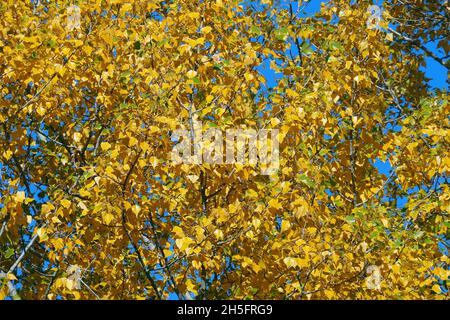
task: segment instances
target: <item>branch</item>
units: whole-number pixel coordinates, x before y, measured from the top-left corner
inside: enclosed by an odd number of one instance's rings
[[[449,69],[448,63],[444,61],[445,57],[444,59],[439,57],[438,56],[423,45],[418,45],[416,40],[415,40],[404,35],[391,28],[388,28],[389,31],[395,34],[402,39],[408,42],[409,42],[415,47],[424,51],[426,55],[427,55],[432,58],[440,64],[446,68]]]

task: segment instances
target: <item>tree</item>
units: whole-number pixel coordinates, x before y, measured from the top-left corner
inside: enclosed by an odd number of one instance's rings
[[[423,42],[436,39],[448,56],[448,44],[445,40],[447,4],[420,6],[421,1],[411,1],[416,9],[396,1],[386,1],[379,26],[368,27],[370,1],[329,1],[317,15],[306,17],[301,14],[308,1],[284,5],[265,0],[258,2],[225,1],[145,0],[80,1],[75,10],[68,10],[69,2],[6,0],[0,6],[0,74],[2,95],[0,116],[1,202],[0,209],[1,297],[37,299],[165,299],[174,294],[180,299],[253,298],[285,299],[440,298],[448,297],[449,259],[442,247],[448,246],[450,198],[449,185],[449,108],[446,90],[431,90],[423,73],[424,58],[416,50],[432,55]],[[182,126],[194,135],[193,120],[202,121],[204,129],[279,129],[280,170],[268,176],[261,174],[260,164],[177,164],[170,160],[175,141],[173,133]],[[376,164],[385,161],[390,173],[382,174]],[[79,27],[71,15],[81,12]],[[414,27],[400,19],[405,15],[415,23]],[[445,56],[433,57],[447,66]],[[266,77],[278,79],[269,86]],[[423,14],[431,18],[416,22]],[[261,70],[270,67],[269,77]]]

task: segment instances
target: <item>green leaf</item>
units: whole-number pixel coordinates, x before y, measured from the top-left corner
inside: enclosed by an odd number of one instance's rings
[[[314,183],[306,174],[301,174],[303,175],[297,175],[297,179],[304,184],[311,188],[313,188],[315,184]]]
[[[343,47],[341,43],[337,41],[332,40],[332,41],[329,42],[329,48],[333,50],[343,50]]]
[[[345,217],[345,221],[350,224],[356,223],[354,222],[356,221],[354,216],[352,215],[348,215]]]
[[[306,42],[303,42],[301,47],[303,55],[304,54],[309,55],[313,53],[314,53],[314,51],[310,45]]]
[[[284,27],[279,29],[278,28],[275,32],[276,39],[282,41],[286,40],[287,37],[289,32],[288,28]]]
[[[168,39],[164,39],[160,41],[157,43],[158,46],[161,47],[167,44],[169,41]]]
[[[418,231],[414,232],[414,235],[413,235],[415,239],[417,239],[421,238],[424,234],[424,232],[422,231]]]
[[[260,28],[256,26],[252,26],[251,30],[250,28],[250,33],[260,35],[261,33],[261,32]]]
[[[402,240],[400,239],[396,239],[394,243],[394,248],[400,248],[403,244]]]
[[[5,251],[4,255],[6,259],[8,259],[14,255],[14,250],[13,248],[9,248]]]
[[[47,46],[51,48],[54,48],[56,45],[57,44],[55,40],[53,39],[51,39],[47,41]]]

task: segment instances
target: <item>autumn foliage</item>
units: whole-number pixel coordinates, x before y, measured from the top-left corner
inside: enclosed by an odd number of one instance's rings
[[[316,15],[301,14],[308,2],[297,1],[89,0],[76,2],[81,14],[80,26],[69,26],[68,8],[73,1],[2,0],[0,10],[0,297],[31,299],[245,299],[448,299],[450,204],[450,108],[447,90],[429,87],[424,71],[427,58],[449,71],[448,1],[384,1],[379,25],[369,26],[371,1],[329,0]],[[272,175],[262,175],[258,164],[174,164],[170,157],[174,142],[172,133],[181,126],[189,128],[193,119],[224,131],[231,128],[279,129],[280,169]],[[438,50],[429,50],[428,42],[436,43]]]

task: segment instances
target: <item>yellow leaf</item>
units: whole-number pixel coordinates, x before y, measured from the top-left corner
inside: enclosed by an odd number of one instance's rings
[[[66,278],[58,278],[57,280],[56,278],[54,285],[56,288],[60,288],[64,286],[65,286],[66,280]]]
[[[254,190],[253,189],[249,189],[248,191],[247,189],[247,195],[251,198],[256,198],[258,197],[258,193]]]
[[[19,193],[18,191],[14,197],[14,200],[19,203],[20,203],[24,202],[26,197],[25,196],[25,192],[23,191],[19,191]]]
[[[83,45],[83,41],[79,40],[74,40],[74,42],[73,42],[75,46],[75,47],[79,47]]]
[[[195,260],[192,262],[193,267],[198,270],[200,269],[202,265],[199,261]]]
[[[325,295],[326,295],[328,299],[333,299],[335,295],[334,291],[327,289],[325,291]]]
[[[282,207],[280,203],[279,203],[277,199],[271,199],[268,204],[269,204],[269,207],[272,208],[278,209],[282,209]]]
[[[82,136],[79,132],[75,132],[73,136],[74,141],[78,143],[81,139],[82,137]]]
[[[209,26],[207,26],[201,29],[201,31],[202,33],[207,34],[211,32],[212,28]]]
[[[120,14],[123,15],[127,12],[130,12],[132,9],[132,4],[130,3],[124,3],[121,8],[120,10]]]
[[[94,49],[92,47],[88,46],[84,46],[83,48],[83,52],[85,52],[89,57],[91,54],[93,50],[94,52]]]
[[[297,266],[302,267],[308,267],[309,265],[307,260],[305,259],[300,258],[296,258],[295,261]]]
[[[140,145],[139,145],[144,152],[148,151],[150,148],[149,144],[145,142],[141,142]]]
[[[381,221],[382,222],[384,227],[387,228],[389,227],[389,222],[386,218],[382,218]]]
[[[280,124],[281,121],[277,118],[272,118],[271,120],[271,124],[274,128],[275,127],[279,124]]]
[[[108,224],[112,223],[111,222],[114,218],[114,217],[111,213],[105,212],[102,216],[104,223]]]
[[[47,240],[48,238],[48,236],[45,230],[46,229],[40,228],[38,230],[37,228],[37,233],[39,237],[41,242]]]
[[[52,203],[47,203],[43,205],[42,204],[41,211],[44,214],[49,212],[55,209],[55,208]]]
[[[345,68],[349,70],[351,68],[352,64],[352,63],[349,59],[347,62],[346,60],[346,64]]]
[[[129,146],[132,147],[136,145],[137,145],[138,141],[135,137],[130,137],[129,140]]]
[[[71,202],[69,200],[65,199],[63,199],[62,201],[61,199],[61,204],[63,207],[67,209],[71,206]]]
[[[187,177],[192,183],[196,183],[194,182],[198,181],[199,177],[198,175],[188,175]]]
[[[283,220],[281,224],[281,232],[284,232],[290,229],[291,227],[291,225],[289,221],[285,220]]]
[[[229,213],[235,213],[237,210],[238,206],[235,204],[230,204],[229,207]]]
[[[287,267],[295,267],[297,266],[296,259],[295,259],[291,257],[287,257],[283,259],[283,261]]]
[[[288,97],[293,98],[299,97],[299,94],[293,90],[288,88],[287,90],[286,88],[286,93]]]
[[[8,273],[6,279],[7,277],[7,280],[11,281],[18,280],[14,274],[10,273]]]
[[[438,284],[434,284],[436,285],[433,285],[432,289],[435,293],[440,294],[441,292],[441,288]]]
[[[95,205],[94,208],[93,212],[94,214],[98,212],[103,209],[103,205],[100,203],[99,203]]]
[[[66,279],[66,284],[65,282],[67,289],[72,290],[76,287],[75,281],[74,281],[70,279]]]
[[[111,147],[111,145],[107,142],[102,142],[101,145],[101,149],[104,151],[106,151],[110,149]]]
[[[178,235],[176,236],[182,238],[184,237],[184,233],[182,229],[178,226],[175,226],[172,230],[172,232],[176,235]]]
[[[193,241],[188,237],[184,237],[186,238],[177,239],[176,242],[177,247],[182,251],[186,251],[188,249],[190,245]]]
[[[187,72],[186,75],[189,79],[190,79],[194,78],[197,74],[197,72],[193,70],[191,70]]]
[[[246,72],[248,73],[245,73],[244,78],[248,81],[250,81],[254,79],[254,76],[250,73]]]
[[[63,239],[59,238],[55,239],[52,239],[51,241],[54,246],[56,250],[60,250],[64,248],[64,243]]]
[[[132,205],[132,209],[131,207],[133,213],[137,214],[136,215],[141,211],[141,207],[138,205],[134,205],[133,207]]]
[[[214,231],[214,236],[215,234],[216,239],[220,240],[224,238],[224,235],[222,230],[218,229]]]
[[[209,104],[210,103],[214,100],[214,96],[210,95],[209,94],[206,98],[206,102]]]

